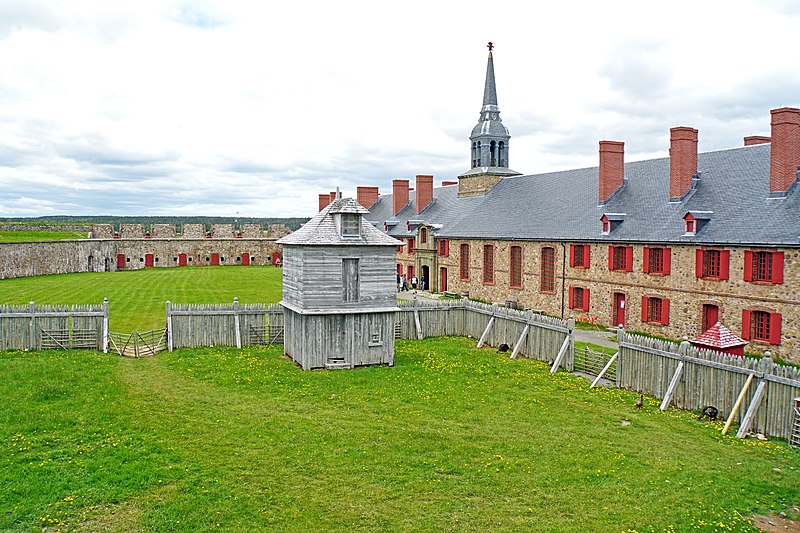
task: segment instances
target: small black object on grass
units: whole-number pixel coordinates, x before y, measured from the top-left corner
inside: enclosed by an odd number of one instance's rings
[[[509,345],[505,343],[501,343],[503,344],[500,344],[497,351],[499,352],[497,353],[503,353],[509,351]]]
[[[717,419],[718,413],[718,409],[713,406],[706,406],[702,411],[701,415],[697,419],[702,420],[705,418],[712,421]]]

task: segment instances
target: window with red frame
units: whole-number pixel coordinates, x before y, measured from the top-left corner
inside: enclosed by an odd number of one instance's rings
[[[445,239],[443,240],[439,240],[438,243],[438,254],[439,256],[444,257],[449,256],[449,241]]]
[[[643,269],[645,273],[666,275],[670,274],[671,266],[671,252],[670,248],[651,247],[645,247],[643,250]]]
[[[587,311],[589,310],[589,296],[590,292],[588,288],[578,287],[571,287],[569,293],[569,307],[573,309]]]
[[[570,244],[570,266],[578,268],[589,268],[590,264],[590,248],[588,244]]]
[[[490,244],[486,244],[483,248],[483,282],[489,284],[494,283],[494,246]]]
[[[540,281],[540,288],[541,292],[555,292],[555,249],[551,247],[542,247],[541,252]]]
[[[744,309],[742,313],[742,337],[746,340],[753,340],[765,342],[776,345],[780,344],[781,334],[781,324],[782,318],[781,314],[762,310],[748,310]]]
[[[696,250],[696,277],[710,279],[727,280],[729,276],[729,260],[730,254],[729,250],[724,250],[709,249],[705,250]]]
[[[420,231],[420,240],[421,244],[426,244],[427,242],[427,228],[421,228]]]
[[[651,324],[668,325],[669,323],[669,300],[657,297],[642,297],[642,322]]]
[[[469,280],[470,249],[469,244],[461,244],[460,248],[459,269],[459,275],[460,279],[465,281]]]
[[[407,241],[407,253],[409,254],[413,254],[416,246],[415,245],[415,239],[410,237]]]
[[[783,284],[783,270],[784,256],[783,252],[765,251],[748,251],[745,251],[744,278],[745,281],[779,284]]]
[[[628,272],[632,271],[632,264],[633,260],[632,255],[632,247],[628,246],[609,246],[609,270],[616,271]]]
[[[407,278],[409,285],[411,282],[411,278],[414,277],[414,266],[412,265],[408,265],[407,268]]]
[[[511,288],[522,288],[523,282],[523,251],[521,246],[514,245],[510,247],[510,261],[509,284]]]

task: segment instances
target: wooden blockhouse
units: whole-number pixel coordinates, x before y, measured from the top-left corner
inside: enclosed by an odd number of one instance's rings
[[[335,200],[297,231],[277,241],[283,248],[283,300],[285,323],[285,353],[304,369],[325,368],[352,368],[358,366],[394,363],[394,330],[396,306],[395,249],[401,242],[384,234],[362,217],[369,212],[352,198]]]

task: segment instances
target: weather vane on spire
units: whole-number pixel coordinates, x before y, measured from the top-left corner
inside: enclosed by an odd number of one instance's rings
[[[494,46],[492,42],[488,42],[488,44],[487,46],[490,52],[492,51]]]

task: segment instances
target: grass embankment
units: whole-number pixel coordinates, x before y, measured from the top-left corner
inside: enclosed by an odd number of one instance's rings
[[[0,231],[0,242],[32,242],[45,241],[66,240],[83,239],[87,238],[87,233],[83,232],[53,231],[35,230],[21,230],[17,231]]]
[[[443,338],[397,342],[397,365],[336,372],[302,372],[276,348],[182,350],[136,361],[89,352],[2,353],[0,364],[0,530],[41,531],[43,526],[78,531],[145,531],[408,530],[654,531],[699,529],[710,531],[750,530],[744,514],[784,509],[798,498],[800,456],[783,444],[720,437],[720,424],[699,422],[690,412],[660,412],[654,399],[638,411],[632,407],[637,394],[612,389],[588,390],[588,382],[564,373],[550,375],[547,365],[526,359],[513,360],[490,349],[475,349],[472,339]]]
[[[120,332],[143,331],[163,327],[165,322],[165,302],[169,300],[174,303],[231,303],[236,296],[241,303],[267,303],[280,301],[281,295],[281,270],[273,266],[250,266],[158,268],[114,272],[65,274],[0,280],[0,304],[23,304],[33,301],[42,304],[89,304],[102,303],[104,296],[109,298],[110,330]]]

